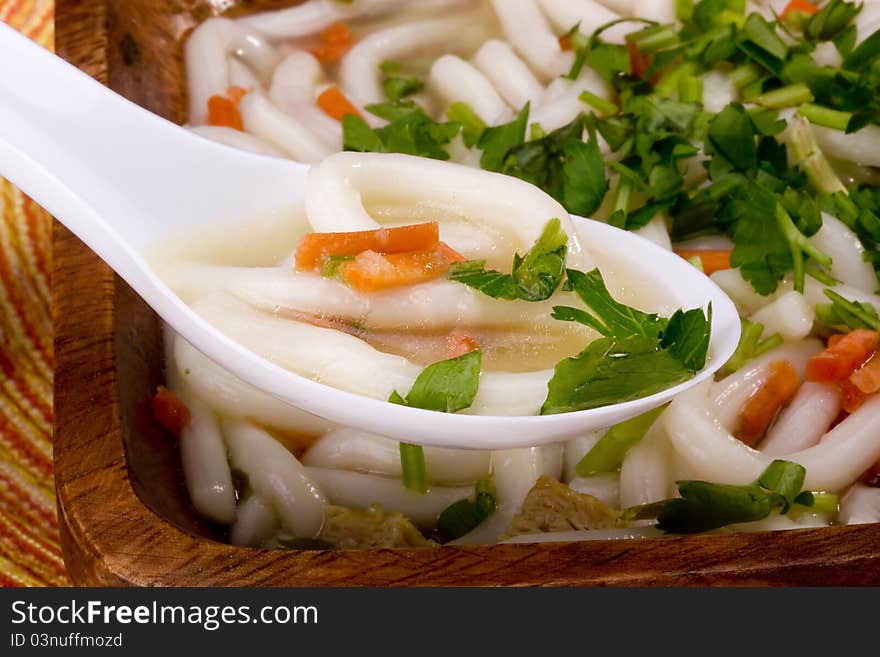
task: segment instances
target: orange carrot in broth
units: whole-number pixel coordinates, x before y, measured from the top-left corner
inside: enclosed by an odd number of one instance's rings
[[[160,386],[151,401],[151,408],[154,417],[160,425],[173,435],[179,438],[185,428],[189,425],[191,418],[189,409],[179,397],[167,388]]]
[[[753,447],[764,434],[779,410],[793,398],[800,386],[801,382],[800,378],[792,364],[788,361],[775,361],[769,364],[770,374],[766,381],[746,403],[740,413],[738,439]]]
[[[686,260],[696,257],[700,259],[704,271],[706,275],[710,275],[715,272],[731,268],[730,260],[731,254],[731,250],[676,250],[675,253]]]
[[[210,126],[227,127],[232,128],[240,131],[243,130],[243,122],[240,112],[236,103],[226,96],[214,95],[209,98],[208,103],[208,122]]]
[[[455,358],[479,349],[479,343],[470,335],[466,332],[460,329],[455,329],[446,337],[446,358]]]
[[[296,252],[296,268],[301,271],[320,271],[326,259],[331,256],[356,256],[362,252],[369,251],[386,254],[428,250],[439,244],[439,224],[434,222],[390,228],[382,228],[364,231],[329,233],[311,233],[304,236]]]
[[[327,114],[334,119],[341,122],[344,116],[349,114],[360,117],[360,113],[357,109],[342,92],[336,85],[331,85],[318,96],[317,101],[318,106]]]
[[[789,14],[796,12],[801,12],[811,15],[815,14],[819,11],[819,7],[806,0],[791,0],[784,8],[779,15],[780,21],[784,21]]]
[[[350,50],[354,43],[354,38],[352,33],[348,26],[343,23],[338,22],[325,29],[321,34],[321,44],[310,51],[322,64],[333,64],[337,62]]]
[[[360,253],[354,260],[342,263],[337,271],[341,279],[354,288],[363,292],[370,292],[427,282],[445,274],[454,263],[461,262],[466,259],[443,242],[439,242],[436,246],[427,250],[398,253],[381,254],[371,250]]]

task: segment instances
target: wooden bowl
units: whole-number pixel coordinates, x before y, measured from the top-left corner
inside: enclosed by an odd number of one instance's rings
[[[160,432],[149,411],[148,398],[162,380],[160,324],[155,314],[80,241],[56,222],[54,254],[56,475],[62,545],[71,580],[78,585],[460,586],[607,585],[880,585],[880,524],[753,534],[551,544],[346,551],[280,551],[236,547],[221,543],[222,534],[195,514],[186,497],[176,445]],[[170,120],[183,121],[184,95],[180,40],[195,23],[217,12],[211,3],[194,0],[129,0],[117,3],[82,0],[57,0],[57,50],[62,56],[127,97]],[[286,4],[274,0],[241,1],[235,12]]]

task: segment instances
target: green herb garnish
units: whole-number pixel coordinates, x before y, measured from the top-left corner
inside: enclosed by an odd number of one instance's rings
[[[467,534],[478,526],[494,513],[497,507],[497,499],[494,488],[490,480],[482,480],[476,483],[474,497],[460,500],[452,504],[443,511],[438,518],[437,531],[442,542],[446,542],[457,539]]]

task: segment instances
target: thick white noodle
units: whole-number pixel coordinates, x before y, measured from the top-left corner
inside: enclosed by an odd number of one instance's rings
[[[699,385],[678,396],[664,414],[663,421],[671,441],[678,454],[690,465],[701,479],[714,482],[742,485],[755,481],[773,458],[751,448],[735,438],[719,423],[711,407],[706,385]],[[880,432],[880,396],[875,395],[867,400],[861,407],[824,436],[819,444],[804,450],[784,455],[785,459],[799,463],[806,468],[805,489],[835,492],[841,491],[856,480],[863,472],[880,458],[880,442],[875,438]]]
[[[556,201],[536,187],[513,177],[419,157],[397,154],[339,153],[327,158],[309,171],[306,189],[306,212],[312,228],[319,232],[363,230],[380,227],[363,205],[372,198],[407,204],[415,214],[425,216],[421,209],[428,209],[443,224],[442,218],[457,218],[507,241],[516,252],[524,253],[534,244],[549,219],[558,218],[569,237],[567,264],[585,271],[592,268],[591,259],[577,241],[569,215]],[[394,187],[389,189],[388,181],[394,181]]]
[[[369,34],[353,46],[343,58],[339,70],[340,86],[348,98],[362,105],[385,101],[380,66],[386,60],[399,60],[427,53],[458,52],[468,54],[477,48],[489,34],[484,20],[478,20],[478,14],[467,12],[444,18],[423,20],[395,26]]]
[[[484,522],[466,535],[451,542],[455,544],[488,544],[497,542],[499,537],[508,530],[513,519],[521,509],[526,496],[544,471],[544,461],[542,447],[533,447],[510,450],[493,451],[492,458],[493,481],[497,496],[498,504],[496,511]]]
[[[843,58],[836,46],[832,41],[818,43],[812,54],[813,59],[818,65],[838,68],[842,66],[843,62]]]
[[[282,529],[296,537],[316,537],[323,527],[326,497],[312,481],[301,464],[288,450],[265,431],[246,421],[234,420],[223,420],[222,426],[232,464],[247,476],[249,485],[260,498],[270,504],[277,514]]]
[[[771,362],[784,360],[790,362],[801,377],[805,374],[806,364],[810,357],[822,351],[822,343],[815,338],[794,343],[783,344],[752,360],[736,372],[719,381],[712,384],[711,394],[717,418],[721,425],[730,431],[736,430],[739,413],[745,403],[763,384],[769,375],[768,367]]]
[[[810,124],[817,143],[822,152],[834,158],[851,161],[857,164],[875,167],[880,166],[880,126],[872,124],[862,128],[855,132],[848,134],[841,130]]]
[[[535,74],[545,81],[549,81],[564,72],[566,57],[562,50],[558,40],[544,16],[538,8],[534,0],[490,0],[509,44],[529,65]]]
[[[309,128],[294,117],[278,108],[261,92],[251,92],[242,99],[240,106],[242,119],[245,130],[252,133],[284,150],[292,159],[306,163],[315,163],[321,161],[333,152],[332,148],[312,132]]]
[[[841,500],[837,521],[842,524],[864,524],[880,522],[880,488],[870,487],[857,483],[851,488]]]
[[[741,314],[750,315],[757,311],[772,300],[774,296],[764,296],[755,291],[751,284],[743,278],[739,269],[732,268],[715,272],[710,277],[734,302]],[[791,288],[781,284],[778,291],[781,293]]]
[[[219,523],[230,524],[235,520],[235,493],[223,438],[218,420],[212,410],[199,401],[191,397],[182,397],[190,412],[191,421],[183,430],[180,437],[180,453],[187,489],[194,506],[200,513]]]
[[[620,475],[617,473],[606,473],[608,474],[597,475],[586,477],[577,477],[570,480],[568,484],[571,489],[577,492],[590,495],[598,499],[610,507],[616,509],[621,507],[620,486]]]
[[[541,446],[543,463],[542,468],[542,474],[560,481],[563,475],[564,459],[564,443],[554,443]]]
[[[260,268],[215,266],[191,263],[170,266],[163,271],[163,278],[188,304],[218,292],[227,292],[257,309],[274,314],[308,315],[335,320],[366,330],[399,330],[404,317],[407,330],[418,331],[448,330],[461,325],[476,328],[510,328],[546,331],[556,334],[580,329],[552,319],[551,314],[554,305],[578,303],[573,294],[561,293],[544,302],[509,301],[494,299],[453,281],[441,280],[419,284],[409,288],[368,293],[361,293],[340,282],[311,273],[291,271],[282,267]],[[584,330],[585,337],[595,336],[592,331]]]
[[[287,55],[276,68],[273,74],[268,96],[272,103],[285,112],[292,116],[322,142],[333,152],[342,150],[342,132],[340,123],[322,111],[316,104],[319,86],[324,80],[324,73],[318,60],[312,54],[302,51],[296,51]]]
[[[400,479],[343,470],[307,466],[305,470],[311,480],[315,482],[327,496],[332,504],[355,509],[364,509],[377,504],[387,511],[400,512],[418,526],[429,529],[435,526],[440,513],[450,504],[473,495],[474,486],[432,486],[425,495],[405,488]]]
[[[566,33],[578,23],[580,32],[589,36],[597,29],[608,23],[625,17],[594,0],[538,0],[551,21],[560,33]],[[601,36],[606,42],[623,44],[625,35],[632,31],[640,29],[640,24],[636,22],[626,22],[614,26],[604,31]]]
[[[337,0],[310,0],[297,6],[280,10],[263,12],[238,19],[239,23],[271,39],[289,39],[313,35],[334,23],[340,21],[351,21],[355,19],[377,17],[388,14],[399,9],[408,9],[407,5],[414,6],[424,10],[444,10],[458,6],[472,4],[475,0],[420,0],[416,3],[411,0],[360,0],[348,3]]]
[[[880,313],[880,296],[845,284],[839,284],[829,287],[825,286],[814,279],[808,277],[805,282],[804,296],[808,302],[814,305],[819,304],[825,304],[829,303],[829,298],[824,294],[824,290],[829,289],[839,294],[848,300],[855,301],[872,305]]]
[[[447,54],[438,58],[431,67],[426,83],[429,90],[444,101],[445,108],[456,102],[466,103],[486,124],[491,125],[498,123],[500,118],[506,117],[510,109],[496,91],[492,84],[476,67],[455,55]]]
[[[230,19],[215,17],[202,22],[187,40],[185,47],[185,68],[187,72],[189,96],[189,124],[201,125],[207,122],[207,100],[214,95],[225,95],[230,85],[228,58],[232,56],[242,57],[260,77],[267,80],[278,59],[277,51],[262,38],[247,31]]]
[[[302,462],[305,466],[351,470],[390,476],[400,476],[401,468],[399,443],[393,439],[351,428],[342,428],[330,432],[318,440],[303,456]],[[444,485],[473,483],[490,475],[490,452],[475,450],[454,450],[425,446],[424,451],[428,481]]]
[[[227,57],[229,75],[228,80],[230,86],[238,87],[247,90],[252,90],[261,88],[261,82],[250,67],[244,62],[236,57]]]
[[[517,110],[521,108],[528,102],[534,107],[544,92],[544,88],[523,60],[519,58],[510,46],[504,41],[493,39],[484,43],[472,57],[472,62],[489,80],[503,99],[513,108]]]
[[[394,390],[409,391],[423,368],[402,357],[382,352],[356,337],[335,330],[283,319],[264,314],[233,298],[219,295],[199,301],[192,308],[216,328],[255,353],[291,371],[342,390],[386,401]],[[482,374],[478,395],[466,413],[492,415],[537,415],[546,397],[546,386],[553,374],[552,369],[523,373],[491,372]]]
[[[646,504],[669,498],[673,493],[672,458],[673,454],[661,420],[658,420],[643,439],[628,451],[620,469],[620,508]]]
[[[276,398],[242,381],[203,355],[182,338],[178,336],[173,339],[173,361],[182,373],[182,389],[208,404],[211,408],[222,411],[225,416],[240,418],[251,418],[266,426],[286,432],[307,436],[319,436],[334,427],[332,423],[282,402]]]
[[[676,4],[675,0],[639,0],[636,8],[638,16],[644,18],[662,23],[675,23],[677,18],[676,13]]]
[[[599,0],[599,3],[610,9],[618,14],[622,16],[628,16],[633,15],[636,4],[636,0]]]
[[[872,265],[864,259],[865,249],[857,235],[839,219],[826,213],[822,213],[822,228],[808,240],[832,258],[831,275],[843,283],[860,289],[866,292],[873,293],[878,287],[877,276]]]
[[[277,535],[279,524],[277,515],[272,508],[257,495],[252,493],[245,498],[238,506],[236,519],[230,529],[229,539],[231,544],[243,546],[261,546]]]
[[[782,294],[753,314],[749,319],[764,325],[764,330],[762,335],[764,339],[778,333],[787,341],[795,341],[807,337],[811,332],[815,318],[815,307],[807,301],[801,293],[793,290]]]
[[[584,91],[588,91],[602,98],[610,99],[612,94],[608,85],[595,70],[585,66],[576,80],[570,80],[566,78],[557,78],[547,88],[539,103],[530,116],[530,122],[539,124],[545,131],[550,132],[567,124],[589,109],[579,97]]]
[[[771,456],[778,456],[802,450],[817,444],[839,414],[841,406],[841,393],[839,387],[833,384],[812,382],[804,382],[791,402],[782,412],[768,432],[766,437],[759,447],[762,452]]]
[[[288,158],[288,154],[282,150],[260,138],[242,131],[227,127],[217,126],[196,126],[189,129],[193,132],[213,141],[242,150],[275,157]]]
[[[662,213],[652,219],[648,224],[641,228],[634,231],[636,234],[641,236],[668,250],[672,251],[672,244],[666,220],[666,216]]]

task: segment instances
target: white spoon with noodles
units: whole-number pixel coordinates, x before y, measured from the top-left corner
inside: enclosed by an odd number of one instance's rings
[[[739,318],[731,301],[706,277],[684,260],[642,238],[598,222],[575,219],[578,236],[584,244],[601,243],[609,256],[632,264],[675,294],[675,301],[685,308],[713,306],[714,315],[707,367],[685,383],[641,399],[591,410],[543,416],[482,416],[440,413],[410,408],[345,392],[295,374],[252,353],[205,322],[160,280],[142,254],[176,233],[212,230],[249,217],[289,216],[302,202],[307,167],[290,161],[245,153],[209,141],[171,123],[126,100],[4,25],[0,27],[0,135],[0,173],[44,206],[111,266],[172,328],[211,359],[245,381],[297,407],[333,421],[409,442],[459,448],[500,449],[554,442],[617,423],[661,405],[680,392],[710,377],[734,352],[739,336]]]

